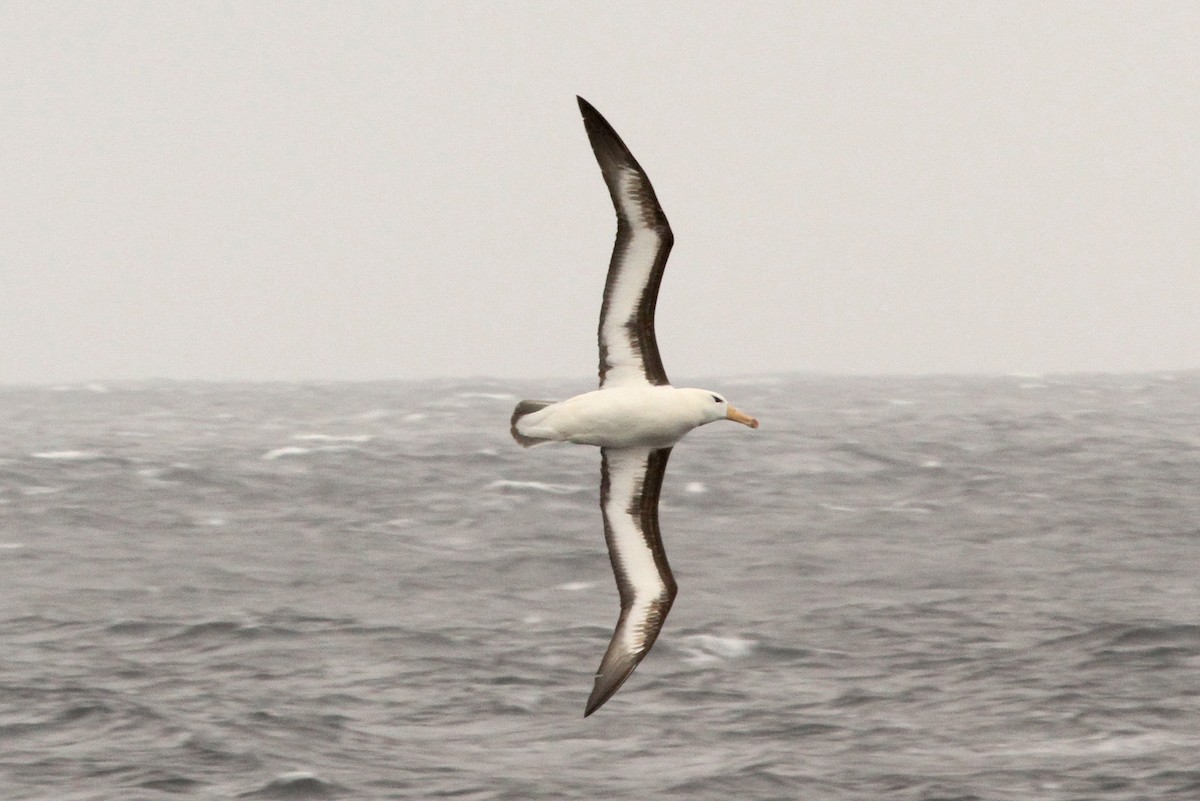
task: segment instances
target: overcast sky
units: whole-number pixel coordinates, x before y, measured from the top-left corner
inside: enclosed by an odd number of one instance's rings
[[[377,379],[483,375],[508,378],[595,376],[597,311],[616,223],[573,98],[581,93],[607,117],[648,172],[677,237],[658,305],[659,341],[668,373],[676,379],[784,371],[859,373],[1130,371],[1200,368],[1200,3],[657,3],[650,7],[607,1],[599,3],[3,3],[0,13],[0,384],[162,377],[186,379]]]

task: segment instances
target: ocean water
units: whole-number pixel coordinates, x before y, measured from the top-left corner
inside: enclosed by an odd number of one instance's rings
[[[1200,799],[1200,374],[1122,376],[868,379],[797,377],[705,382],[763,421],[759,431],[718,423],[690,434],[672,453],[660,517],[680,596],[653,651],[609,704],[585,721],[582,708],[619,610],[597,506],[599,454],[589,447],[518,448],[507,435],[509,413],[519,397],[554,397],[589,388],[533,382],[260,385],[146,384],[0,389],[0,798],[7,799],[734,799]]]

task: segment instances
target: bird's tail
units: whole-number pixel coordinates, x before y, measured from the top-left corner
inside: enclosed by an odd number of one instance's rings
[[[514,440],[522,446],[527,448],[554,441],[550,438],[530,436],[519,430],[519,421],[524,417],[552,405],[556,401],[530,400],[522,400],[515,407],[510,423],[510,430]]]

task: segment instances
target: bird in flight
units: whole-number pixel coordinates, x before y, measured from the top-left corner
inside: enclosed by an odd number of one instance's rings
[[[601,663],[585,711],[585,718],[601,706],[618,690],[654,644],[678,590],[662,546],[658,520],[658,500],[668,459],[673,446],[693,428],[719,420],[731,420],[756,429],[759,422],[730,405],[721,394],[701,389],[672,387],[666,376],[655,339],[654,314],[661,279],[673,241],[672,231],[646,174],[609,123],[581,96],[578,101],[586,131],[617,214],[617,233],[604,291],[599,324],[599,389],[558,402],[523,400],[515,406],[510,425],[512,437],[525,448],[557,441],[591,445],[601,448],[600,502],[607,545],[620,596],[621,610],[615,631]]]

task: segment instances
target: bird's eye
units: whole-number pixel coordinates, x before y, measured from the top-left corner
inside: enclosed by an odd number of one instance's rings
[[[713,398],[714,402],[718,403],[722,402],[722,399],[718,396],[713,394],[712,398]]]

